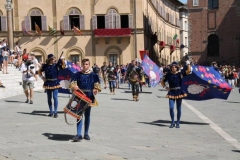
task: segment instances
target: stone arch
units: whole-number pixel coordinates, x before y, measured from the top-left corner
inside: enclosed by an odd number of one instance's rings
[[[84,52],[80,47],[74,46],[72,47],[71,47],[67,50],[66,55],[68,57],[64,57],[68,60],[71,61],[76,61],[81,62],[82,59],[84,59]]]
[[[29,16],[43,16],[44,15],[42,10],[39,8],[33,8],[29,10],[28,15]]]
[[[37,59],[42,61],[44,64],[47,57],[47,55],[44,49],[37,47],[34,48],[32,48],[29,52],[29,53],[34,52]],[[41,55],[41,60],[40,58]]]
[[[123,63],[123,59],[122,52],[121,48],[120,48],[117,46],[110,46],[107,48],[106,49],[104,53],[105,58],[105,62],[109,62],[109,51],[114,50],[115,50],[119,53],[117,53],[119,60],[118,58],[118,63],[121,64]]]
[[[119,13],[119,9],[118,11],[117,7],[111,6],[106,10],[106,14],[108,14],[112,8],[113,9],[116,10],[117,14]]]
[[[72,7],[68,9],[66,15],[81,15],[82,13],[80,9],[76,7]]]

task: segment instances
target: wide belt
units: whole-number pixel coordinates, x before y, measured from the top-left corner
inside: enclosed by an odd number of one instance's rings
[[[170,88],[170,90],[174,90],[181,89],[181,87],[177,87],[173,88]]]
[[[82,92],[94,92],[90,90],[83,90],[81,89]]]
[[[56,78],[54,79],[46,79],[46,81],[55,81],[59,79]]]

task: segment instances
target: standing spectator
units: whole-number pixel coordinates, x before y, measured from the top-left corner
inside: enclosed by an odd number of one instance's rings
[[[109,65],[107,70],[108,76],[108,80],[109,84],[110,94],[116,95],[115,94],[115,92],[116,84],[115,84],[117,76],[116,78],[116,71],[115,67],[114,67],[112,62],[109,62]]]
[[[38,75],[39,65],[38,61],[35,56],[34,52],[32,52],[30,53],[32,61],[32,62],[35,68],[36,73],[35,71],[35,76],[36,82],[38,80],[37,75]]]
[[[233,89],[234,87],[234,79],[233,72],[231,67],[229,67],[227,72],[226,73],[225,77],[230,86],[232,86]],[[234,89],[231,90],[234,91]]]
[[[10,74],[7,72],[8,60],[9,52],[7,51],[7,47],[5,47],[2,49],[3,63],[3,71],[2,69],[3,74]],[[4,71],[5,69],[5,73]]]
[[[3,39],[2,44],[4,47],[7,47],[6,39]]]
[[[117,65],[116,68],[117,79],[116,80],[116,88],[120,89],[119,88],[119,87],[121,80],[121,70],[120,65]]]
[[[102,78],[104,82],[104,86],[105,84],[104,89],[108,88],[107,87],[107,73],[108,65],[107,67],[106,62],[103,62],[103,66],[101,68]]]
[[[234,67],[233,71],[234,85],[234,87],[237,87],[237,82],[239,78],[238,75],[238,73]]]
[[[25,102],[26,103],[34,104],[33,103],[33,92],[35,76],[35,68],[31,61],[31,59],[25,59],[25,62],[22,64],[21,69],[22,75],[23,73],[22,78],[23,84],[22,84],[24,91],[25,95],[27,99]]]
[[[16,52],[13,52],[10,56],[10,64],[13,64],[14,59],[16,55]]]
[[[16,53],[21,55],[22,53],[21,48],[18,43],[19,42],[16,42],[16,46],[15,46],[14,50]]]

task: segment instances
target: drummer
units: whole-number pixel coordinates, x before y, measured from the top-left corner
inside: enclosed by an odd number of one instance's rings
[[[92,102],[88,108],[86,110],[84,114],[85,120],[84,129],[84,139],[89,140],[90,140],[89,133],[88,134],[90,123],[90,116],[91,108],[92,106],[96,106],[98,105],[94,95],[101,91],[100,82],[98,75],[91,71],[90,68],[90,63],[89,59],[83,59],[82,62],[82,69],[81,71],[74,74],[71,79],[69,88],[72,90],[80,90],[84,92],[86,96],[92,100]],[[83,122],[81,119],[81,121],[77,123],[77,134],[73,139],[74,142],[78,142],[79,141],[83,138],[82,135],[82,128]]]

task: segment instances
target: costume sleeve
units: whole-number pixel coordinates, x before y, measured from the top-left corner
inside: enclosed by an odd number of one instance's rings
[[[97,89],[99,91],[97,92],[101,92],[101,88],[99,76],[96,74],[94,74],[94,89]]]
[[[167,75],[164,75],[161,81],[161,84],[164,88],[166,85],[165,84],[168,78],[168,75],[170,74],[165,74]]]
[[[39,73],[38,73],[40,77],[43,76],[42,73],[43,72],[45,71],[46,65],[47,64],[45,64],[41,65],[41,67],[39,69]]]

